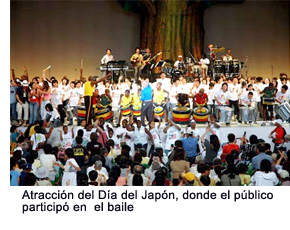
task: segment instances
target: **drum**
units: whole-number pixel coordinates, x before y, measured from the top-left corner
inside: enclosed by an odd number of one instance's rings
[[[96,109],[95,111],[95,115],[96,119],[104,118],[105,121],[111,121],[113,118],[113,113],[109,108],[105,108],[103,109]]]
[[[254,118],[255,113],[255,109],[252,107],[239,107],[239,120],[240,120],[244,122],[250,122],[255,121],[255,116]]]
[[[134,117],[140,117],[141,115],[141,106],[135,106],[137,105],[133,106],[133,111],[132,112]]]
[[[193,109],[193,118],[196,122],[197,123],[204,123],[208,122],[209,112],[207,108],[203,107],[197,107]]]
[[[290,119],[290,106],[288,102],[285,102],[279,105],[278,106],[277,114],[280,116],[283,121],[286,121]]]
[[[154,108],[154,117],[158,119],[163,119],[164,117],[164,111],[163,107],[159,106],[158,106]]]
[[[220,74],[224,73],[224,68],[223,61],[219,60],[215,60],[214,63],[214,73]]]
[[[267,105],[274,105],[275,103],[275,99],[273,98],[264,98],[263,96],[262,100],[262,104]]]
[[[234,109],[226,106],[218,106],[216,109],[216,115],[217,119],[221,122],[226,122],[224,123],[229,124],[233,115],[234,111]]]
[[[77,118],[80,120],[82,120],[86,118],[86,113],[85,106],[78,106],[77,109]]]
[[[233,62],[231,61],[225,61],[224,64],[225,74],[226,74],[229,73],[227,74],[232,73]]]
[[[191,115],[191,109],[187,107],[175,107],[174,109],[173,107],[172,113],[173,121],[178,124],[185,125],[187,125],[189,123]]]
[[[125,116],[130,116],[131,114],[130,106],[123,106],[125,107],[121,107],[121,110],[122,116],[127,117]]]
[[[235,59],[233,60],[232,73],[237,74],[239,74],[240,65],[240,61],[237,59]]]

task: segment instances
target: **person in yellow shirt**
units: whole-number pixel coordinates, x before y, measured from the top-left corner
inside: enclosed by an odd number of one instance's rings
[[[167,99],[164,94],[165,93],[167,93],[169,96],[169,92],[163,89],[162,88],[162,83],[160,82],[158,82],[156,86],[156,88],[153,92],[153,102],[154,108],[157,107],[162,107],[164,111],[164,115],[166,123],[168,120],[167,110],[166,107]]]
[[[109,72],[109,74],[99,80],[95,80],[91,75],[88,79],[89,80],[84,83],[84,98],[86,114],[86,120],[87,124],[91,124],[91,122],[93,115],[92,100],[93,94],[96,84],[97,84],[102,81],[103,81],[107,78],[110,77],[111,74]]]
[[[126,90],[125,93],[125,95],[121,94],[119,103],[120,107],[120,111],[119,118],[117,126],[120,126],[120,122],[122,118],[124,112],[124,114],[125,115],[129,115],[131,120],[133,115],[132,114],[132,108],[133,100],[133,96],[131,95],[129,90]],[[122,110],[124,111],[123,113]]]

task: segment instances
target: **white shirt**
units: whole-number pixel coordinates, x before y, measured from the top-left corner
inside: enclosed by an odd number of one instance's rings
[[[101,64],[106,64],[110,61],[113,61],[114,59],[113,55],[110,55],[106,54],[106,56],[105,54],[101,60]]]
[[[274,186],[278,184],[279,182],[279,181],[275,173],[273,172],[266,173],[261,171],[257,171],[251,178],[251,181],[252,185],[259,186]]]
[[[53,165],[55,161],[56,163],[56,159],[54,155],[52,154],[42,154],[40,157],[40,162],[42,167],[45,167],[48,171],[52,171],[54,170]]]
[[[183,61],[179,62],[181,61],[177,61],[174,63],[174,67],[178,69],[182,67],[183,66],[184,68],[184,62]]]
[[[189,94],[190,92],[191,87],[190,86],[187,82],[186,84],[179,84],[178,89],[179,87],[179,92],[185,94]]]
[[[213,104],[214,96],[214,89],[209,89],[207,94],[208,96],[208,103],[206,104],[212,105]]]
[[[179,130],[174,126],[170,126],[172,127],[168,128],[167,133],[167,137],[165,145],[165,150],[170,150],[171,148],[172,143],[174,145],[176,140],[180,140],[181,138],[181,134],[180,130]]]
[[[75,88],[74,89],[70,89],[70,106],[77,106],[79,101],[80,96],[79,91],[79,89]]]
[[[206,65],[210,64],[210,60],[207,58],[203,58],[205,59],[200,59],[200,64],[206,64]]]
[[[215,97],[217,98],[217,102],[216,100],[215,103],[217,106],[219,102],[220,103],[223,105],[225,105],[227,100],[228,98],[229,100],[229,93],[228,91],[224,92],[221,88],[220,90],[216,92]]]
[[[177,104],[177,100],[176,97],[180,92],[181,94],[180,88],[174,84],[173,85],[170,91],[170,103]]]
[[[284,102],[289,100],[290,98],[288,91],[285,91],[287,92],[283,94],[280,90],[276,95],[276,101],[277,99],[280,103],[284,103]]]
[[[31,141],[33,141],[33,144],[32,149],[34,150],[36,149],[38,144],[46,141],[46,138],[44,134],[38,133],[36,133],[31,136]]]
[[[66,148],[70,148],[73,142],[72,135],[72,134],[69,130],[66,135],[65,133],[64,135],[64,131],[62,134],[63,139],[62,142],[62,147]]]
[[[261,96],[259,92],[260,90],[262,92],[266,86],[267,85],[265,85],[262,83],[256,83],[258,84],[255,84],[252,86],[256,89],[257,93],[257,102],[261,102]]]
[[[62,90],[63,95],[64,93],[64,100],[67,100],[68,99],[70,95],[69,94],[69,85],[64,85],[61,84],[57,87],[61,90]]]
[[[141,143],[143,145],[149,142],[147,140],[147,135],[145,131],[145,127],[143,126],[140,127],[140,130],[138,130],[137,125],[134,125],[134,143],[137,144]]]
[[[229,90],[229,100],[233,101],[237,101],[239,98],[238,99],[238,94],[240,86],[239,84],[233,85],[234,84],[229,84],[228,88],[229,86],[228,92]]]
[[[51,104],[56,106],[62,104],[62,97],[64,93],[61,88],[54,88],[54,86],[51,90]]]
[[[241,98],[241,105],[248,107],[249,107],[249,102],[250,104],[251,102],[250,107],[254,107],[253,108],[256,106],[256,98],[253,96],[251,100],[249,99],[247,94],[244,94]]]
[[[160,138],[160,134],[158,128],[154,127],[156,128],[150,130],[150,132],[152,136],[154,144],[155,149],[156,148],[159,147],[162,147]]]
[[[55,109],[57,108],[53,108],[53,111],[48,112],[47,110],[47,114],[49,114],[51,116],[50,121],[54,121],[55,119],[60,118],[60,116],[57,110]]]
[[[160,78],[156,80],[158,81],[157,82],[163,83],[162,84],[161,88],[164,90],[168,91],[168,93],[171,86],[171,83],[169,78],[165,78],[165,79]],[[164,93],[164,96],[168,98],[169,95],[166,93]]]

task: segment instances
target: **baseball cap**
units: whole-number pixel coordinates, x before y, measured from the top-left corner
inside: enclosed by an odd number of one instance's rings
[[[191,128],[188,128],[185,133],[187,134],[191,134],[192,136],[193,132]]]
[[[27,163],[23,165],[22,168],[24,170],[28,170],[32,168],[31,164],[29,163]]]
[[[22,85],[23,86],[28,86],[28,84],[27,80],[23,80]]]
[[[186,180],[191,182],[192,181],[196,179],[195,175],[193,173],[189,172],[188,172],[184,174],[182,174],[182,178],[183,176]]]
[[[282,179],[290,178],[289,177],[289,172],[286,170],[278,170],[278,173]]]
[[[274,124],[277,123],[281,126],[283,122],[282,121],[281,119],[276,119],[278,120],[274,120]]]

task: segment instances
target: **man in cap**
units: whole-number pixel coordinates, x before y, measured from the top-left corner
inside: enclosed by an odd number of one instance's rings
[[[188,157],[188,161],[190,162],[190,166],[194,163],[195,159],[195,158],[197,155],[197,151],[198,141],[199,139],[197,137],[193,136],[193,132],[190,127],[186,131],[185,136],[186,134],[186,138],[182,138],[181,140],[183,144],[183,148],[184,148],[186,152]]]
[[[278,170],[279,177],[282,183],[281,185],[284,186],[290,186],[289,173],[287,170]]]
[[[17,101],[16,108],[18,116],[19,124],[20,125],[24,124],[25,125],[23,126],[28,126],[28,119],[29,105],[28,100],[29,88],[27,80],[25,80],[22,82],[22,86],[18,87],[16,91],[16,99]],[[24,109],[24,116],[22,121],[22,112]],[[23,122],[24,119],[24,123]]]
[[[180,55],[179,54],[178,59],[174,64],[174,68],[178,70],[183,70],[184,68],[184,63],[182,55]]]
[[[278,120],[274,120],[274,122],[273,122],[276,127],[270,134],[270,138],[271,137],[273,142],[275,145],[275,147],[281,144],[283,139],[286,134],[286,132],[284,128],[282,127],[282,123],[283,123],[281,119],[276,119]]]

